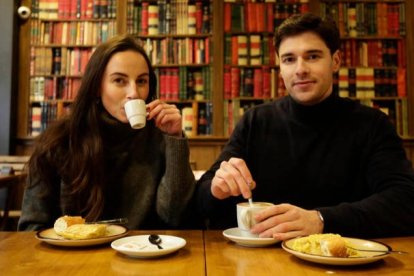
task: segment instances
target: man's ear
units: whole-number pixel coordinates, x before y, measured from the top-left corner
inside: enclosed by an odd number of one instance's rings
[[[337,49],[333,55],[332,56],[333,65],[332,63],[333,72],[335,72],[335,73],[339,71],[341,64],[341,52],[338,50]]]

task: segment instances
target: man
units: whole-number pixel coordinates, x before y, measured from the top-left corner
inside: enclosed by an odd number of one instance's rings
[[[237,126],[219,158],[200,180],[197,195],[198,209],[207,217],[212,228],[236,227],[236,203],[252,197],[254,201],[267,201],[275,204],[255,216],[258,223],[250,230],[262,237],[271,237],[282,240],[315,233],[332,232],[347,236],[378,237],[414,234],[414,174],[411,164],[407,159],[400,139],[386,115],[378,110],[367,107],[349,99],[340,98],[332,91],[333,73],[338,71],[340,66],[340,39],[338,29],[333,21],[324,20],[314,15],[307,14],[290,17],[278,28],[275,39],[275,47],[280,60],[280,72],[289,95],[276,101],[258,106],[247,111]]]

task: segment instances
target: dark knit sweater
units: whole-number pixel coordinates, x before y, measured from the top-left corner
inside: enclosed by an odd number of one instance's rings
[[[189,164],[189,151],[187,139],[168,136],[164,134],[150,121],[144,129],[134,130],[128,124],[120,123],[104,111],[102,118],[101,130],[104,138],[105,176],[106,184],[104,209],[100,219],[107,219],[123,217],[128,218],[129,222],[127,226],[131,229],[168,228],[177,226],[193,193],[195,184],[194,177]],[[42,181],[36,173],[31,170],[29,178],[35,185],[25,191],[22,209],[22,215],[18,226],[19,230],[34,230],[52,226],[57,217],[65,214],[74,215],[68,204],[64,204],[70,186],[62,180],[58,178],[56,185],[60,189],[55,189],[54,193],[45,198],[41,198],[40,194],[43,188]],[[60,206],[60,210],[52,206]],[[52,169],[54,164],[50,164]]]
[[[199,210],[208,217],[212,228],[236,227],[236,203],[245,200],[240,197],[233,197],[220,201],[212,196],[210,188],[212,179],[222,160],[238,157],[245,160],[257,184],[252,196],[255,201],[266,201],[276,203],[288,203],[308,209],[319,209],[325,220],[324,231],[338,233],[349,236],[372,237],[414,234],[414,174],[410,163],[406,158],[402,143],[389,119],[381,112],[350,100],[332,95],[321,103],[313,106],[304,106],[296,103],[289,97],[258,106],[246,112],[217,161],[199,182],[197,197]]]

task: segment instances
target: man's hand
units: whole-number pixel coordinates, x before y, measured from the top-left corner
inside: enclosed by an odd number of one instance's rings
[[[280,204],[278,205],[271,206],[256,215],[255,218],[258,223],[251,229],[251,232],[257,234],[263,238],[268,237],[272,237],[279,240],[286,240],[300,236],[304,236],[312,234],[323,233],[323,223],[319,216],[318,211],[314,210],[306,210],[290,204]]]
[[[216,172],[214,177],[212,181],[211,190],[213,196],[219,199],[223,199],[227,198],[231,196],[237,196],[242,195],[246,199],[251,197],[251,189],[255,189],[255,183],[252,178],[251,174],[244,160],[237,158],[232,158],[228,161],[223,161],[220,166],[220,167]]]

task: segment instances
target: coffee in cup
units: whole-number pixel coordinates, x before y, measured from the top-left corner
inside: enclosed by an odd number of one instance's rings
[[[147,114],[145,101],[140,99],[134,99],[126,102],[125,107],[124,105],[126,115],[132,128],[137,129],[139,129],[145,127],[146,123],[146,118]]]
[[[239,228],[242,235],[242,236],[251,237],[256,237],[257,239],[258,235],[257,234],[253,234],[250,232],[252,227],[257,223],[254,218],[255,215],[268,207],[273,205],[272,203],[264,202],[255,202],[251,205],[247,202],[237,203],[237,216],[238,228]]]

